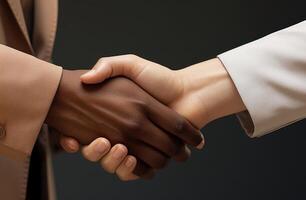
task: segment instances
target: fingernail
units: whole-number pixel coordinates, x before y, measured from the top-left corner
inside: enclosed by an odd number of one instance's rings
[[[200,150],[203,149],[205,143],[204,139],[203,139],[200,144],[195,147]]]
[[[77,149],[77,147],[75,143],[73,142],[69,142],[68,145],[69,147],[72,151],[76,151]]]
[[[95,147],[95,151],[100,154],[105,152],[107,148],[106,148],[108,144],[107,143],[105,140],[100,140],[102,141],[99,141]]]
[[[91,76],[95,74],[96,70],[95,69],[91,69],[91,70],[80,76],[82,77]]]
[[[118,159],[122,159],[125,155],[126,153],[124,149],[119,146],[115,146],[115,148],[113,152],[113,156],[114,158],[120,160]]]
[[[205,142],[203,134],[201,134],[201,136],[202,140],[200,144],[195,147],[200,150],[203,149],[203,148],[205,144]]]
[[[134,163],[134,159],[133,159],[129,157],[129,158],[126,160],[125,165],[127,168],[131,168],[132,167]]]

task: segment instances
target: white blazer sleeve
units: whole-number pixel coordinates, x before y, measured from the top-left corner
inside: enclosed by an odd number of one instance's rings
[[[237,115],[249,136],[254,137],[258,137],[305,118],[306,114],[306,20],[300,23],[280,31],[276,32],[258,40],[229,51],[218,56],[224,65],[231,77],[247,109],[247,111]]]

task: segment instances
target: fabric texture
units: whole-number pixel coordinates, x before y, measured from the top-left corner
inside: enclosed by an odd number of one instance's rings
[[[49,63],[51,57],[56,30],[57,12],[57,0],[39,1],[41,0],[5,0],[0,2],[0,95],[1,99],[0,104],[0,127],[4,130],[0,140],[0,199],[19,200],[25,200],[28,187],[28,197],[37,197],[35,188],[35,184],[27,187],[28,182],[32,184],[32,176],[40,177],[40,181],[42,192],[39,196],[43,199],[54,200],[55,196],[53,183],[50,141],[47,127],[41,128],[45,119],[61,78],[62,68],[53,64]],[[31,167],[33,167],[29,175],[29,170],[30,158],[32,158]]]
[[[306,114],[306,20],[300,23],[280,31],[271,34],[263,38],[224,53],[218,56],[224,65],[231,77],[247,109],[247,112],[239,113],[238,116],[242,124],[249,136],[254,137],[258,137],[305,118]]]

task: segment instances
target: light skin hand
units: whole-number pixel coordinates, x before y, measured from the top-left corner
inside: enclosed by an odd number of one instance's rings
[[[169,106],[185,117],[198,128],[202,127],[208,123],[218,118],[245,110],[245,107],[231,79],[221,62],[217,59],[212,59],[186,68],[181,70],[171,70],[156,63],[151,62],[133,55],[125,55],[121,56],[109,57],[100,59],[91,71],[80,77],[84,83],[91,84],[99,83],[111,77],[120,76],[124,76],[129,78],[139,85],[149,93],[160,101]]]
[[[101,137],[96,139],[88,145],[84,145],[81,150],[81,152],[84,158],[92,162],[100,162],[101,167],[106,171],[110,173],[115,173],[120,180],[125,181],[130,181],[139,179],[140,177],[134,174],[133,171],[137,163],[137,159],[133,156],[128,154],[128,150],[124,145],[120,144],[115,145],[111,147],[110,141],[105,138]],[[60,144],[63,149],[68,153],[75,153],[79,151],[81,147],[77,140],[73,138],[60,135]]]

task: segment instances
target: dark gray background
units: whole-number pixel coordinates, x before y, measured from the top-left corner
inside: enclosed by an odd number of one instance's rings
[[[60,0],[59,26],[55,49],[54,59],[57,64],[74,68],[87,68],[95,63],[98,57],[130,53],[139,55],[172,68],[179,68],[214,57],[220,53],[280,29],[304,20],[306,15],[306,1],[279,1],[217,0],[187,1],[161,0],[149,1],[139,0],[135,1],[91,0]],[[297,123],[260,139],[250,139],[245,135],[234,116],[213,122],[203,129],[207,143],[205,150],[201,152],[193,152],[191,159],[185,164],[172,163],[168,168],[158,174],[154,181],[141,181],[126,183],[121,182],[113,176],[105,173],[98,165],[87,162],[79,155],[60,155],[55,157],[55,171],[58,196],[60,200],[72,199],[76,200],[121,199],[149,200],[164,199],[178,200],[193,199],[204,199],[208,200],[221,199],[270,199],[306,199],[306,167],[305,156],[306,148],[305,121]]]

